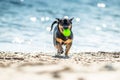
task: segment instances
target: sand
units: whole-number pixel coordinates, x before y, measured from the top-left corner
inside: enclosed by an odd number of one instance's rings
[[[69,57],[71,58],[66,59],[63,57],[55,57],[51,55],[48,55],[48,53],[44,53],[40,52],[32,53],[12,52],[2,52],[1,50],[0,55],[0,80],[120,80],[120,52],[89,52],[71,53],[73,54]],[[53,54],[55,53],[51,53],[49,54]]]

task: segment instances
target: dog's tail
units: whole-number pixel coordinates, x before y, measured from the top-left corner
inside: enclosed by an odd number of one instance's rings
[[[49,31],[52,31],[54,24],[58,23],[58,21],[54,21],[51,26],[51,30]]]

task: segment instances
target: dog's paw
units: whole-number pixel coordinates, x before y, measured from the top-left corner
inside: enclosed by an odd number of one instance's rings
[[[65,51],[62,50],[58,51],[58,54],[63,54],[63,52]]]
[[[61,54],[62,53],[58,52],[54,55],[58,57],[59,56],[61,56]]]
[[[62,49],[60,53],[63,54],[64,52]]]

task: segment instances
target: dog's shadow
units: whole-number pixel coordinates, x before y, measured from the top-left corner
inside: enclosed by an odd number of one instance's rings
[[[67,56],[66,58],[66,56],[56,55],[51,57],[55,58],[64,59],[68,59],[71,58]]]

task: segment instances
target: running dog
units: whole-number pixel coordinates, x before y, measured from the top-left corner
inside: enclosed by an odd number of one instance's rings
[[[63,45],[65,45],[66,46],[65,51],[65,57],[68,58],[69,58],[68,53],[71,47],[73,39],[72,24],[72,22],[73,18],[70,19],[66,18],[61,18],[63,19],[56,18],[56,20],[52,23],[51,28],[51,32],[55,23],[56,24],[57,24],[54,29],[53,32],[53,41],[55,48],[56,46],[57,51],[57,55],[55,56],[58,56],[64,52],[62,46]],[[63,31],[65,29],[69,29],[71,34],[68,36],[64,36]]]

